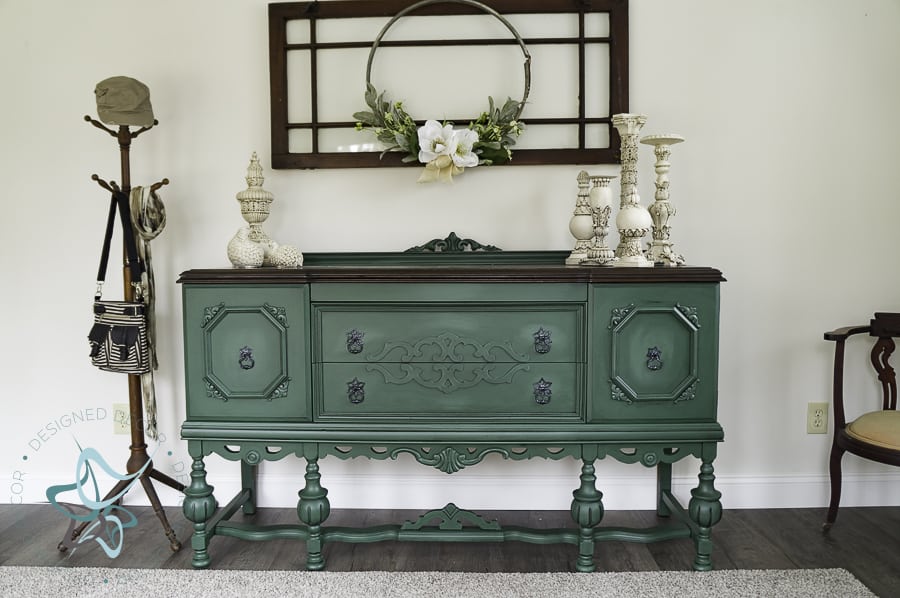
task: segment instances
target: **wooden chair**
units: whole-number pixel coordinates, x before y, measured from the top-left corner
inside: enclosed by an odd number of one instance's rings
[[[831,500],[823,530],[827,532],[836,520],[840,501],[842,480],[841,461],[845,451],[877,462],[900,466],[900,413],[897,409],[897,385],[895,373],[888,360],[895,349],[894,337],[900,337],[900,313],[876,313],[868,326],[853,326],[841,328],[824,334],[824,339],[835,342],[833,389],[834,432],[830,458]],[[866,333],[877,339],[871,351],[871,358],[881,389],[881,409],[866,412],[848,422],[845,410],[843,391],[844,352],[846,339],[853,335]]]

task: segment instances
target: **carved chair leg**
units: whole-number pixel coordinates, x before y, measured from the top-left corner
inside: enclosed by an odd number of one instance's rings
[[[835,522],[837,517],[841,497],[842,481],[841,461],[845,451],[835,443],[832,447],[829,468],[830,473],[831,493],[830,503],[825,522],[822,528],[823,532],[827,533]]]

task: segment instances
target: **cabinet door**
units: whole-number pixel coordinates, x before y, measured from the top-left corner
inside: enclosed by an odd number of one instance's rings
[[[592,289],[592,331],[589,360],[591,383],[590,417],[594,422],[613,421],[715,421],[717,405],[718,303],[718,285],[702,283],[693,284],[597,285]]]
[[[309,420],[308,325],[308,290],[302,286],[185,285],[183,293],[187,406],[187,419],[233,419],[238,420],[270,419]]]

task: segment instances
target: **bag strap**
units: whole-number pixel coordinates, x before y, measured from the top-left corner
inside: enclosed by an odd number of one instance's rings
[[[130,271],[131,281],[140,296],[140,289],[142,268],[138,257],[133,227],[131,220],[128,195],[121,191],[116,191],[112,193],[106,228],[97,277],[97,289],[95,295],[95,300],[100,300],[102,292],[102,286],[105,280],[114,225],[116,211],[118,210],[122,225],[127,264]]]

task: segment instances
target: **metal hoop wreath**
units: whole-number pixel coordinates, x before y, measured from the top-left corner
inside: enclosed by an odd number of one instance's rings
[[[525,58],[524,65],[524,91],[522,99],[519,103],[515,118],[518,119],[523,111],[530,92],[531,82],[531,56],[521,36],[511,23],[494,9],[480,2],[473,0],[423,0],[398,12],[381,30],[374,41],[367,60],[366,77],[367,86],[371,85],[371,72],[374,56],[385,34],[396,21],[419,8],[434,4],[461,4],[476,7],[499,20],[512,33],[519,45]]]

